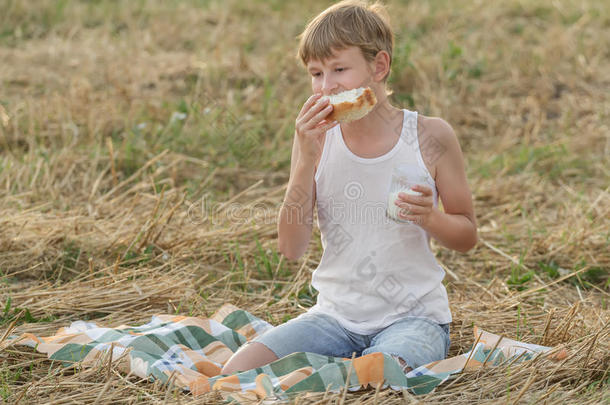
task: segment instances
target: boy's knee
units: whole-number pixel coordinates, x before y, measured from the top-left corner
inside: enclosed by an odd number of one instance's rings
[[[220,374],[231,374],[238,370],[232,365],[226,364],[221,370]]]
[[[221,374],[231,374],[237,372],[245,371],[268,364],[277,359],[277,356],[263,344],[258,342],[247,342],[230,357],[221,370]]]
[[[412,368],[408,366],[406,362],[402,357],[394,355],[391,356],[398,361],[404,373],[414,370]]]
[[[398,361],[402,368],[403,367],[407,365],[407,364],[405,360],[401,357],[396,355],[392,355],[393,358]]]

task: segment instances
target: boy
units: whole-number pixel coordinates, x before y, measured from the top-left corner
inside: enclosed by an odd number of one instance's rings
[[[392,59],[393,35],[383,6],[356,1],[343,1],[327,9],[310,22],[301,36],[298,55],[311,76],[313,94],[304,104],[296,119],[290,178],[284,202],[279,214],[278,239],[280,251],[289,259],[297,260],[306,250],[311,237],[313,208],[316,204],[324,254],[312,277],[312,284],[318,291],[317,303],[304,314],[272,329],[241,347],[223,367],[223,375],[264,365],[293,352],[304,351],[339,357],[385,352],[393,356],[406,371],[447,356],[450,343],[448,326],[452,320],[446,291],[442,283],[445,274],[429,249],[429,238],[433,237],[447,248],[466,253],[477,243],[477,232],[471,194],[467,183],[461,149],[452,128],[443,119],[425,117],[415,112],[396,108],[389,103],[385,86]],[[359,120],[340,124],[325,119],[333,108],[320,96],[360,87],[371,87],[379,101],[371,112]],[[410,223],[394,222],[377,209],[370,219],[361,215],[371,207],[386,207],[392,169],[398,165],[410,165],[418,175],[418,184],[412,188],[418,195],[400,194],[395,204],[401,208],[399,216]],[[437,209],[439,195],[442,199],[444,212]]]

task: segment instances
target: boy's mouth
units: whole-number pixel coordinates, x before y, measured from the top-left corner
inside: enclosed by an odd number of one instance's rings
[[[334,120],[347,123],[361,118],[370,112],[376,104],[377,102],[374,92],[369,88],[357,88],[332,95],[323,97],[328,99],[333,106],[333,110],[326,119]]]

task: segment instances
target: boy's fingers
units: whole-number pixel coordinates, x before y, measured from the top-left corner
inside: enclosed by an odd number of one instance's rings
[[[324,129],[325,132],[339,123],[336,121],[331,121],[323,120],[314,128],[317,129]]]
[[[326,107],[327,103],[325,100],[317,100],[305,115],[307,117],[310,119],[316,114],[320,111]]]
[[[321,109],[321,111],[316,115],[315,119],[319,121],[321,120],[332,112],[333,108],[334,107],[330,104],[329,104],[325,106]]]
[[[420,206],[425,206],[430,205],[426,196],[404,195],[403,197],[399,192],[398,197],[399,201],[406,203],[407,203]]]
[[[423,211],[421,207],[417,205],[414,204],[400,203],[399,207],[401,211],[406,212],[410,214],[419,214],[423,213]]]
[[[422,192],[423,195],[428,196],[432,195],[432,189],[429,187],[421,185],[416,185],[411,188],[416,191]]]
[[[332,109],[332,107],[327,107],[331,104],[326,104],[323,100],[322,102],[317,103],[311,107],[309,111],[304,115],[303,120],[307,123],[306,127],[312,128],[316,126],[321,119],[328,115]]]
[[[321,94],[319,93],[315,93],[306,100],[308,101],[305,102],[298,115],[301,115],[303,112],[308,110],[321,96]]]
[[[330,131],[329,130],[334,127],[339,123],[336,121],[332,121],[323,127],[324,132]]]

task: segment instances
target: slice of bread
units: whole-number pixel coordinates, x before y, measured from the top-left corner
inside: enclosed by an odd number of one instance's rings
[[[374,92],[368,87],[360,87],[360,88],[348,90],[337,94],[323,97],[328,99],[333,106],[333,111],[325,119],[329,121],[335,120],[339,122],[349,122],[357,120],[363,117],[372,110],[377,101]]]

